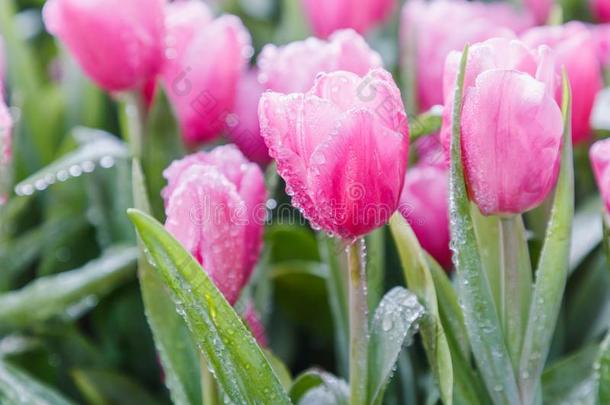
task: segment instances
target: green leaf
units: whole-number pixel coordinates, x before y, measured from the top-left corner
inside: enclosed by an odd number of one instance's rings
[[[169,288],[180,313],[186,321],[201,350],[205,354],[219,384],[231,400],[239,404],[262,403],[290,404],[288,396],[251,333],[212,282],[207,274],[195,260],[156,220],[137,210],[129,210],[128,214],[135,226],[148,253],[149,262],[156,268]]]
[[[598,404],[606,404],[610,403],[610,332],[608,334],[602,343],[600,347],[598,358],[595,367],[597,371],[598,395]]]
[[[342,380],[329,373],[317,370],[309,370],[298,376],[294,382],[290,390],[290,398],[295,405],[316,404],[325,404],[348,405],[349,401],[349,386]]]
[[[103,370],[75,369],[71,373],[76,385],[86,399],[88,404],[97,405],[119,405],[142,404],[158,405],[160,403],[152,395],[129,378],[113,371]]]
[[[30,376],[23,371],[3,360],[0,360],[0,403],[7,404],[40,405],[68,405],[72,403],[63,397],[58,393]]]
[[[199,355],[190,332],[181,316],[176,311],[176,307],[160,275],[151,266],[146,259],[143,246],[140,246],[140,253],[138,261],[138,276],[147,320],[152,332],[154,341],[165,373],[165,382],[170,392],[173,402],[178,405],[187,404],[201,404],[200,364]],[[132,179],[135,207],[149,213],[150,208],[140,164],[135,158],[132,165]]]
[[[267,349],[262,349],[266,357],[285,390],[289,390],[292,384],[292,377],[286,365],[279,358],[275,356],[271,350]]]
[[[460,126],[463,86],[468,54],[468,45],[463,52],[455,91],[451,148],[450,195],[451,238],[454,249],[454,261],[457,272],[461,302],[464,309],[464,316],[470,342],[474,349],[473,353],[488,390],[495,403],[519,403],[519,394],[511,360],[502,332],[501,324],[494,306],[494,300],[482,262],[475,235],[465,183],[462,163]]]
[[[399,355],[403,347],[409,345],[413,336],[417,331],[425,312],[415,295],[402,287],[395,287],[384,296],[375,312],[371,323],[368,356],[368,377],[367,404],[382,404],[384,392],[396,366]]]
[[[86,304],[95,303],[97,299],[111,291],[128,280],[133,276],[135,260],[137,256],[136,248],[126,247],[117,247],[108,250],[99,258],[90,262],[82,268],[61,273],[56,275],[38,278],[20,290],[0,295],[0,328],[20,328],[28,326],[34,323],[43,321],[55,316],[66,315],[77,309],[79,304]]]
[[[579,206],[579,210],[574,215],[572,234],[571,240],[569,266],[571,275],[577,268],[592,251],[599,245],[603,238],[603,233],[598,224],[600,211],[602,208],[601,200],[596,196],[585,201]]]
[[[425,112],[412,118],[409,123],[409,129],[410,141],[412,142],[424,136],[436,133],[440,130],[442,123],[442,109],[437,106]]]
[[[546,368],[542,376],[542,388],[544,403],[552,404],[563,403],[570,403],[572,399],[580,393],[582,387],[591,384],[590,380],[593,374],[593,365],[600,349],[597,345],[583,347],[577,352],[570,355],[555,362]]]
[[[519,376],[522,399],[527,402],[533,399],[540,383],[540,377],[549,351],[567,280],[572,219],[574,214],[574,190],[571,133],[571,96],[568,81],[564,71],[563,84],[563,103],[562,108],[564,120],[563,146],[560,171],[555,191],[555,195],[542,252],[539,260],[527,327],[521,357]]]

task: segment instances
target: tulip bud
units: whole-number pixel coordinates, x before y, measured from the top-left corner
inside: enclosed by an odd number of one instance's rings
[[[270,155],[276,160],[279,173],[286,182],[286,193],[292,197],[292,202],[315,227],[346,239],[352,239],[363,235],[384,224],[397,208],[406,170],[409,140],[407,119],[399,91],[388,72],[382,69],[373,69],[364,77],[343,71],[319,75],[312,89],[306,93],[283,94],[271,92],[264,93],[259,104],[259,117],[262,135],[269,149]]]
[[[262,233],[265,216],[264,202],[266,193],[263,174],[256,164],[248,162],[234,145],[225,145],[216,148],[210,152],[199,152],[172,163],[164,172],[164,176],[168,181],[168,186],[161,192],[165,202],[167,219],[165,226],[203,266],[217,286],[231,304],[236,301],[242,288],[246,283],[258,258],[262,243]]]
[[[401,48],[404,59],[412,60],[414,64],[413,69],[416,76],[416,95],[419,111],[425,111],[438,104],[443,104],[443,65],[449,52],[462,50],[466,43],[475,43],[494,37],[514,37],[513,31],[519,32],[531,26],[533,22],[529,16],[519,13],[507,4],[441,0],[433,1],[411,0],[404,5],[401,18]]]
[[[387,18],[396,5],[396,0],[328,0],[324,1],[314,0],[302,0],[301,3],[309,20],[312,29],[316,36],[325,38],[338,29],[351,28],[360,33],[364,33]]]
[[[194,144],[211,140],[223,130],[227,116],[233,109],[238,81],[252,53],[249,34],[239,19],[235,16],[227,15],[212,20],[211,14],[203,2],[191,0],[182,2],[169,3],[166,7],[166,24],[168,33],[165,65],[163,71],[163,81],[168,95],[178,117],[185,141]]]
[[[572,140],[575,144],[588,140],[591,134],[590,117],[596,95],[603,87],[603,78],[599,60],[597,54],[596,45],[589,31],[581,22],[573,22],[560,26],[536,27],[524,33],[521,39],[527,44],[533,47],[546,44],[554,50],[557,60],[556,67],[559,75],[561,67],[565,66],[572,90]],[[561,90],[557,89],[556,99],[561,100]]]
[[[342,30],[336,32],[326,41],[315,38],[309,38],[304,41],[296,41],[280,47],[270,44],[264,47],[258,59],[258,66],[260,70],[259,79],[265,88],[284,93],[299,92],[306,92],[313,86],[316,76],[321,72],[329,73],[339,70],[349,71],[363,77],[370,69],[382,67],[382,60],[378,53],[372,50],[361,36],[352,30]]]
[[[590,0],[591,9],[593,14],[599,21],[606,22],[610,22],[610,0]]]
[[[85,71],[98,85],[109,91],[121,91],[139,88],[150,78],[157,74],[162,64],[164,27],[163,16],[163,0],[48,0],[43,9],[44,22],[49,32],[56,36],[63,42]]]
[[[449,227],[448,186],[448,170],[437,166],[419,165],[407,170],[404,187],[400,199],[399,211],[412,228],[422,247],[446,269],[451,268],[451,253],[449,245],[450,240]]]
[[[11,117],[5,104],[0,96],[0,205],[4,204],[7,198],[7,194],[6,192],[9,186],[10,181],[9,176],[12,152],[11,145],[11,132],[12,122]]]
[[[544,200],[554,186],[558,174],[563,126],[561,109],[553,97],[558,84],[552,52],[547,46],[541,46],[535,54],[524,43],[496,38],[472,46],[469,51],[464,83],[464,95],[461,116],[461,144],[465,176],[469,194],[484,215],[497,215],[521,213],[537,206]],[[444,117],[442,136],[447,149],[450,141],[452,104],[449,100],[453,93],[461,53],[453,52],[448,56],[445,73],[447,112]]]
[[[610,139],[606,139],[595,142],[590,149],[589,153],[592,166],[596,181],[606,208],[606,212],[610,214]]]

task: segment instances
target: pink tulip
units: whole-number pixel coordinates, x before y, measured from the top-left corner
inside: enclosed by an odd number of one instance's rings
[[[545,24],[548,20],[555,1],[556,0],[524,0],[524,4],[531,14],[534,16],[536,23],[541,24]]]
[[[563,123],[560,108],[554,98],[558,83],[552,51],[547,46],[540,46],[535,53],[519,41],[496,38],[471,46],[469,53],[464,85],[464,95],[461,119],[461,144],[466,180],[470,197],[474,200],[483,214],[512,214],[524,212],[540,204],[553,188],[558,174]],[[452,95],[461,53],[453,51],[447,58],[445,76],[447,105],[442,136],[447,149],[451,125],[450,115],[452,107],[449,99]]]
[[[589,153],[595,177],[603,199],[607,212],[610,213],[610,139],[606,139],[595,142],[592,146]]]
[[[284,93],[308,91],[312,86],[318,73],[345,70],[363,77],[370,69],[382,67],[382,60],[378,53],[372,50],[361,36],[352,30],[342,30],[335,33],[326,41],[311,37],[303,41],[297,41],[280,47],[270,44],[264,47],[258,59],[258,66],[260,70],[259,79],[265,88]]]
[[[474,2],[459,0],[438,0],[434,1],[410,0],[403,7],[401,21],[401,45],[403,58],[414,61],[414,73],[416,77],[416,96],[419,109],[424,111],[438,104],[443,104],[442,79],[445,59],[451,51],[462,50],[466,43],[475,43],[494,37],[514,37],[513,31],[520,32],[533,24],[531,17],[519,13],[507,4]]]
[[[605,24],[599,24],[590,26],[590,31],[594,42],[598,58],[601,64],[607,68],[610,68],[610,23]]]
[[[88,75],[100,86],[109,91],[121,91],[135,89],[142,86],[151,77],[158,73],[163,60],[163,39],[164,35],[163,8],[164,0],[48,0],[43,10],[44,21],[48,31],[59,38],[67,47]]]
[[[559,74],[561,66],[565,66],[572,89],[572,139],[575,144],[588,140],[591,134],[590,117],[596,95],[603,87],[603,79],[595,43],[590,33],[582,23],[572,22],[562,26],[550,26],[534,28],[523,34],[522,38],[525,43],[531,46],[548,45],[554,50],[557,57],[557,70]],[[562,99],[558,88],[557,99]]]
[[[246,304],[246,308],[243,315],[243,319],[255,338],[259,346],[266,347],[267,345],[267,339],[264,326],[260,320],[259,315],[256,310],[252,302],[250,301]]]
[[[262,164],[267,164],[270,160],[267,149],[263,139],[260,134],[260,128],[258,118],[258,103],[264,89],[258,80],[258,72],[255,70],[251,70],[244,73],[239,81],[235,103],[232,114],[228,116],[226,122],[228,135],[231,141],[235,143],[246,157],[255,162]]]
[[[596,18],[600,21],[605,22],[610,22],[610,0],[590,0],[592,12]]]
[[[423,248],[446,269],[451,268],[451,254],[449,246],[450,237],[449,230],[448,185],[448,170],[438,167],[419,164],[407,171],[404,186],[400,200],[399,211],[409,223]]]
[[[233,109],[238,81],[252,53],[249,34],[239,19],[235,16],[227,15],[212,20],[210,12],[202,2],[191,0],[171,3],[166,6],[166,24],[168,32],[165,66],[163,70],[163,81],[180,123],[185,141],[194,144],[211,140],[223,130],[227,116]]]
[[[168,186],[161,192],[165,202],[167,219],[165,226],[191,253],[202,265],[230,303],[234,303],[238,298],[241,288],[246,284],[260,253],[265,212],[264,203],[266,193],[262,172],[256,164],[248,162],[234,145],[225,145],[216,148],[210,152],[199,152],[172,163],[164,172],[164,176],[168,181]]]
[[[321,228],[345,239],[351,239],[363,235],[384,224],[397,208],[406,168],[409,141],[407,120],[400,94],[389,73],[382,69],[373,69],[364,77],[343,71],[319,75],[312,89],[306,93],[283,94],[271,92],[264,93],[259,104],[259,117],[262,135],[269,148],[270,154],[277,162],[278,171],[285,181],[287,194],[292,195],[292,202],[316,228]]]
[[[8,110],[0,95],[0,206],[6,202],[7,196],[5,192],[9,185],[9,175],[12,153],[11,144],[12,146],[11,137],[12,120]]]
[[[387,18],[396,5],[396,0],[327,0],[323,1],[315,0],[302,0],[301,3],[308,18],[312,29],[316,36],[325,38],[338,29],[351,28],[360,33],[364,33]]]

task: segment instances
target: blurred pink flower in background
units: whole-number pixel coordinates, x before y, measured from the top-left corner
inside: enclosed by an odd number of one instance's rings
[[[293,205],[298,208],[313,226],[348,240],[361,236],[384,224],[397,208],[406,170],[409,141],[407,119],[399,91],[389,73],[382,69],[373,69],[364,77],[343,71],[319,75],[312,89],[306,93],[283,94],[271,92],[264,93],[259,104],[259,117],[262,135],[269,148],[270,154],[277,162],[278,171],[285,181],[287,194],[291,196]]]
[[[476,203],[483,214],[514,214],[523,212],[535,207],[543,201],[554,186],[558,173],[563,126],[561,110],[554,97],[558,82],[552,49],[542,45],[534,53],[521,41],[496,38],[471,46],[465,75],[463,104],[461,116],[461,145],[466,181],[470,197]],[[444,80],[446,84],[445,99],[453,96],[461,52],[452,52],[447,59]],[[450,114],[452,108],[446,108],[447,112],[443,124],[444,143],[448,146],[451,124]]]
[[[595,142],[590,149],[589,154],[594,173],[601,196],[606,208],[607,212],[610,213],[610,139],[606,139]]]
[[[450,51],[461,50],[465,44],[479,42],[494,37],[514,37],[513,31],[519,32],[533,25],[533,20],[529,15],[518,12],[508,4],[473,2],[458,0],[438,0],[434,1],[410,0],[405,5],[402,11],[400,36],[403,60],[415,60],[414,70],[417,102],[420,111],[426,111],[434,105],[443,103],[443,70],[445,59]]]
[[[448,182],[448,170],[437,166],[419,164],[407,171],[404,186],[400,200],[399,211],[408,222],[416,235],[422,247],[446,269],[451,268],[451,253],[449,245],[450,237],[449,231]]]
[[[129,1],[117,0],[48,0],[43,9],[44,22],[48,31],[59,38],[63,42],[85,71],[98,85],[109,91],[121,91],[139,88],[150,78],[157,74],[162,64],[164,28],[163,15],[164,0],[133,0]]]
[[[311,88],[317,75],[321,72],[328,73],[339,70],[349,71],[361,76],[365,75],[370,69],[382,67],[382,60],[378,53],[372,50],[361,36],[352,30],[341,30],[331,35],[328,41],[311,37],[303,41],[296,41],[283,46],[268,44],[262,50],[257,62],[260,70],[259,78],[265,88],[284,93],[297,92],[305,92]]]
[[[550,16],[551,11],[556,0],[524,0],[524,5],[534,17],[537,24],[545,24],[548,20]]]
[[[557,72],[561,73],[561,67],[565,66],[572,89],[572,139],[575,144],[589,139],[591,133],[590,120],[591,111],[597,94],[603,87],[603,77],[595,43],[592,36],[586,26],[579,22],[571,22],[561,26],[553,26],[537,27],[527,31],[522,36],[522,40],[527,44],[533,47],[541,45],[548,45],[554,50],[557,58]],[[558,88],[557,99],[561,100],[560,88]]]
[[[225,119],[233,108],[239,79],[252,53],[250,35],[237,17],[230,15],[225,15],[213,20],[210,12],[202,2],[193,0],[171,3],[166,6],[166,23],[168,34],[166,39],[165,62],[163,73],[163,81],[180,123],[185,141],[191,145],[211,140],[222,132],[225,126]]]
[[[610,68],[610,22],[605,24],[601,24],[591,25],[589,27],[595,46],[598,58],[601,64],[607,68]]]
[[[248,280],[258,258],[262,244],[262,232],[266,214],[264,204],[266,196],[263,173],[256,164],[248,162],[238,149],[233,145],[218,146],[210,152],[199,152],[172,163],[164,172],[164,176],[168,181],[168,186],[161,192],[165,202],[167,219],[165,226],[203,266],[217,286],[231,304],[235,303],[241,290]]]
[[[610,0],[590,0],[591,8],[593,14],[599,21],[606,22],[610,22]]]
[[[7,197],[7,189],[9,186],[9,175],[11,162],[12,152],[11,132],[12,126],[12,120],[7,107],[4,102],[2,97],[0,94],[0,205],[5,204]]]
[[[264,326],[260,320],[259,315],[256,310],[252,301],[247,301],[246,308],[242,316],[246,324],[252,333],[256,340],[258,344],[262,347],[267,347],[267,339],[265,331]]]
[[[351,28],[360,33],[364,33],[378,24],[385,20],[396,6],[396,0],[301,0],[302,5],[310,23],[311,28],[316,36],[326,38],[338,29]]]

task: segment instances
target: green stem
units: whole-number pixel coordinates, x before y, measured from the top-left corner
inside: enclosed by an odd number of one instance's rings
[[[206,358],[203,354],[200,354],[201,383],[202,393],[203,405],[217,405],[219,402],[218,393],[215,379],[209,369]]]
[[[144,133],[146,120],[146,110],[145,103],[139,91],[125,93],[120,115],[121,132],[125,140],[130,146],[132,157],[142,159],[142,153]]]
[[[368,313],[367,290],[366,286],[367,282],[364,260],[365,244],[363,239],[359,239],[348,246],[346,250],[348,262],[349,276],[349,307],[350,329],[350,369],[351,405],[364,405],[366,402],[368,349]]]

